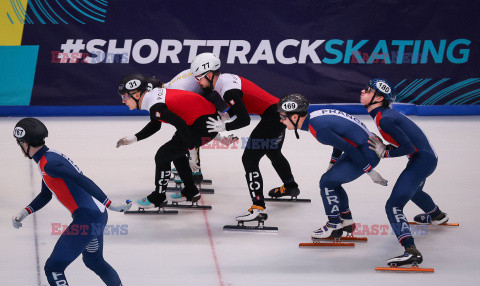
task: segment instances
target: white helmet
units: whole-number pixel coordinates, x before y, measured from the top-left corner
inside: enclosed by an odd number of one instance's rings
[[[198,76],[203,74],[209,71],[215,71],[221,68],[221,62],[219,58],[217,57],[212,53],[203,53],[198,55],[197,55],[193,61],[192,61],[190,70],[193,75],[194,76]]]

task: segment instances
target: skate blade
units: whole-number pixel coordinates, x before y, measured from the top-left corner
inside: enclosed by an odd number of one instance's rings
[[[353,243],[333,242],[329,243],[317,242],[313,242],[311,243],[299,243],[299,247],[353,247],[356,245]]]
[[[214,194],[214,189],[210,188],[200,188],[199,191],[202,194]],[[169,192],[177,192],[182,191],[182,188],[176,187],[167,187],[166,191]]]
[[[425,225],[427,226],[432,225],[447,226],[459,226],[459,223],[450,223],[434,224],[420,224],[416,222],[409,222],[410,225]]]
[[[168,204],[164,207],[176,208],[193,209],[202,209],[211,210],[212,208],[212,206],[205,205],[191,204],[185,204],[171,203],[173,204]]]
[[[299,199],[295,197],[291,198],[264,198],[265,201],[274,202],[290,202],[307,203],[311,203],[311,199]]]
[[[128,214],[133,214],[152,215],[178,215],[178,210],[173,210],[157,209],[159,210],[151,209],[138,209],[140,210],[132,211],[127,211],[123,213]]]
[[[363,237],[347,236],[343,236],[338,240],[343,241],[350,241],[367,242],[368,240],[368,238],[367,237]],[[318,241],[335,240],[333,237],[328,237],[330,238],[312,238],[313,241],[318,240]]]
[[[433,273],[435,269],[431,268],[421,268],[417,266],[407,267],[402,267],[392,266],[390,267],[375,267],[375,270],[378,271],[397,272],[422,272]]]
[[[195,180],[195,184],[208,185],[212,185],[212,180],[204,180],[200,182],[196,182]],[[179,185],[183,184],[183,181],[174,179],[174,180],[170,181],[173,182],[177,185]]]
[[[224,231],[242,231],[261,232],[276,232],[278,231],[278,227],[260,226],[248,226],[242,225],[244,226],[238,225],[225,225],[223,228]]]

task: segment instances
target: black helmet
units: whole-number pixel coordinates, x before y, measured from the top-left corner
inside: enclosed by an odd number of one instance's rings
[[[48,137],[48,131],[45,125],[39,120],[35,118],[24,118],[19,121],[16,125],[13,132],[14,137],[16,138],[18,142],[22,142],[27,143],[33,147],[37,147],[41,146],[45,144],[45,138]]]
[[[155,77],[156,76],[152,76],[147,78],[147,89],[150,91],[155,88],[161,88],[163,86],[163,82]]]
[[[308,111],[308,108],[310,104],[308,100],[302,95],[293,93],[294,94],[288,94],[282,97],[277,105],[277,111],[280,112],[284,112],[288,115],[298,114],[301,117],[306,115]]]
[[[124,77],[123,77],[119,85],[118,90],[119,94],[121,95],[135,91],[139,91],[142,92],[146,90],[147,88],[147,79],[141,74],[130,74]]]
[[[297,139],[300,139],[297,131],[298,127],[298,123],[301,117],[306,116],[308,112],[308,108],[310,104],[308,100],[304,96],[300,94],[292,93],[294,94],[288,94],[282,97],[277,105],[277,110],[279,113],[283,112],[287,114],[288,119],[294,126],[295,134]],[[295,123],[290,117],[295,114],[298,114],[299,117]]]

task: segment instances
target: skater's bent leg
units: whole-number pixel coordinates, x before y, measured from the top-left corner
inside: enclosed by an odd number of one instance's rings
[[[288,161],[281,151],[283,144],[285,136],[285,130],[283,130],[278,137],[270,140],[272,142],[269,146],[269,148],[266,152],[266,156],[268,157],[272,165],[282,181],[287,187],[298,187],[294,179],[289,162]]]
[[[320,185],[320,192],[322,199],[325,211],[326,214],[330,223],[338,224],[341,222],[340,215],[340,199],[337,191],[339,186],[338,183],[332,180],[332,176],[327,173],[325,173],[321,178],[319,185]]]
[[[337,161],[334,166],[323,175],[320,182],[320,187],[323,203],[328,216],[335,215],[334,221],[340,221],[340,214],[342,219],[352,219],[351,212],[350,212],[348,196],[342,185],[356,179],[363,174],[363,170],[356,165],[350,157],[346,156],[341,156]],[[336,209],[335,213],[329,214],[327,210]]]
[[[416,187],[420,184],[421,180],[414,174],[415,170],[407,167],[400,175],[385,206],[387,217],[398,240],[405,248],[415,244],[410,229],[408,221],[403,212],[404,207],[416,191]]]
[[[84,262],[86,266],[98,275],[103,281],[106,285],[111,286],[117,286],[121,285],[121,282],[119,276],[115,270],[104,260],[103,253],[103,234],[102,234],[91,240],[85,249],[82,253]]]
[[[411,200],[414,203],[421,209],[423,210],[423,212],[434,217],[435,217],[441,214],[442,212],[439,207],[435,204],[432,198],[427,193],[422,190],[423,188],[423,183],[419,188],[419,189],[414,195]]]
[[[54,248],[51,255],[47,260],[44,269],[49,285],[69,285],[64,272],[68,265],[69,265],[82,253],[92,236],[86,233],[87,227],[90,227],[91,221],[85,219],[85,216],[75,213],[74,219],[65,232],[61,235]]]
[[[177,169],[179,175],[183,182],[186,189],[193,190],[197,190],[197,188],[195,185],[191,169],[189,163],[188,158],[184,155],[178,157],[173,161],[176,169]]]
[[[244,152],[242,158],[243,165],[246,173],[246,178],[249,191],[253,204],[261,207],[265,209],[265,205],[263,191],[263,181],[262,176],[259,169],[259,160],[266,154],[263,150],[247,148]]]

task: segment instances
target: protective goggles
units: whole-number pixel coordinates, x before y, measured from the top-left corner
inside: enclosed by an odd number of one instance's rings
[[[139,91],[137,90],[133,91],[129,91],[123,94],[120,94],[121,98],[122,98],[122,102],[126,102],[128,99],[133,97],[133,94],[137,93]]]
[[[375,89],[368,85],[364,88],[365,92],[366,93],[370,93],[371,91],[375,91]]]
[[[198,83],[201,79],[202,78],[204,77],[210,72],[208,71],[206,72],[205,73],[201,75],[195,76],[195,78],[197,81]]]

